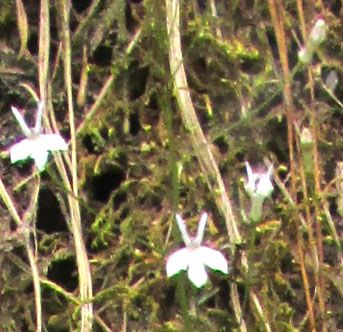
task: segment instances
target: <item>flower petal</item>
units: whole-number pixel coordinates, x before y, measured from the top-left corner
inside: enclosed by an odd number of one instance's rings
[[[23,140],[11,146],[9,151],[10,155],[11,163],[14,163],[21,160],[24,160],[30,157],[31,153],[31,147],[29,139],[23,139]]]
[[[211,269],[218,270],[226,274],[228,273],[228,265],[227,261],[222,253],[216,250],[203,246],[202,246],[197,250],[199,256],[204,264],[211,268]]]
[[[206,212],[204,212],[201,217],[198,227],[196,238],[194,239],[194,243],[200,246],[201,242],[202,242],[206,225],[207,220],[207,216],[208,216]]]
[[[185,248],[183,248],[178,250],[172,254],[167,258],[167,262],[166,266],[167,274],[168,277],[172,276],[178,273],[182,270],[187,270],[187,268],[189,264],[190,253],[189,249]]]
[[[178,226],[184,242],[186,246],[189,246],[191,242],[191,240],[188,234],[185,222],[184,221],[179,214],[176,214],[175,217],[177,221]]]
[[[245,188],[249,195],[253,196],[256,190],[256,176],[253,172],[251,167],[247,160],[245,163],[247,173],[248,181],[249,182],[245,183]]]
[[[199,249],[194,250],[191,254],[190,257],[188,272],[188,276],[191,281],[195,286],[199,288],[203,286],[207,281],[208,279],[207,272],[206,272],[204,264],[203,264],[201,256],[199,256]]]
[[[38,104],[37,111],[35,127],[34,127],[33,131],[35,134],[39,134],[41,131],[41,127],[42,119],[44,108],[44,102],[41,102],[41,100]]]
[[[11,108],[14,115],[17,121],[21,128],[21,129],[25,136],[29,137],[31,135],[31,131],[29,127],[27,125],[25,121],[23,116],[21,114],[17,108],[12,106]]]
[[[56,134],[41,134],[34,138],[35,142],[37,142],[37,147],[40,147],[41,150],[50,151],[64,151],[68,150],[68,146],[65,141],[60,135]]]
[[[49,152],[45,150],[37,150],[36,148],[36,150],[32,152],[31,156],[34,160],[38,170],[40,171],[44,170],[46,164],[48,159]]]
[[[273,190],[273,186],[270,177],[271,176],[269,170],[268,172],[262,175],[259,181],[257,188],[257,194],[261,195],[264,198],[266,198],[271,195],[271,194]]]

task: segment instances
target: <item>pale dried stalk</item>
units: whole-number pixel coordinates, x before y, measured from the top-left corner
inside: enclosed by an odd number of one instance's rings
[[[28,229],[26,233],[25,243],[26,249],[30,264],[33,281],[35,298],[36,314],[36,332],[42,332],[42,315],[41,296],[39,275],[37,266],[36,261],[36,257],[33,249],[29,242],[30,232]],[[0,195],[11,215],[17,226],[20,227],[24,224],[23,223],[16,209],[12,200],[7,191],[0,177]],[[38,200],[37,199],[39,188],[39,183],[35,189],[34,200]],[[32,208],[35,208],[34,203]]]
[[[40,101],[44,102],[45,106],[47,103],[47,86],[48,82],[49,62],[50,38],[50,30],[49,7],[49,0],[41,0],[40,16],[39,29],[39,39],[38,62],[38,69],[40,97]]]
[[[285,21],[283,5],[281,0],[268,0],[268,5],[276,36],[279,54],[283,70],[284,82],[284,89],[285,107],[287,122],[288,143],[291,180],[291,197],[296,205],[296,172],[293,147],[294,143],[293,126],[293,114],[294,106],[292,96],[289,66],[287,54],[287,50],[285,30],[284,29]],[[310,292],[306,268],[304,262],[305,262],[302,241],[302,237],[300,233],[298,215],[294,213],[294,219],[296,227],[297,247],[304,287],[310,322],[312,331],[316,331],[314,312]]]
[[[71,193],[73,194],[68,194],[68,199],[71,217],[71,227],[73,235],[78,267],[80,295],[82,301],[85,301],[81,309],[81,331],[86,332],[92,331],[93,311],[93,304],[89,302],[92,297],[92,283],[90,267],[85,246],[82,235],[81,226],[81,220],[78,199],[78,186],[77,167],[76,144],[75,126],[73,106],[71,64],[71,46],[70,41],[69,18],[70,2],[63,0],[59,0],[59,10],[61,19],[63,50],[64,72],[65,83],[67,91],[67,96],[69,116],[69,121],[71,136],[71,172],[72,176]],[[64,170],[64,178],[66,183],[67,178]]]
[[[314,199],[316,220],[316,228],[317,246],[316,251],[312,250],[317,261],[319,265],[315,265],[315,282],[318,289],[318,297],[320,310],[322,318],[322,332],[328,332],[327,322],[325,304],[325,293],[324,270],[323,245],[322,234],[322,221],[321,216],[322,210],[319,206],[317,199]],[[321,181],[317,141],[318,130],[314,103],[315,99],[314,90],[314,84],[311,65],[308,65],[308,77],[311,95],[311,127],[313,144],[312,153],[313,151],[314,171],[314,183],[315,197],[321,197],[321,187],[320,185]],[[306,31],[306,27],[302,0],[297,0],[297,7],[302,29],[303,39],[307,44],[308,38]],[[310,243],[311,247],[315,243]],[[313,237],[309,241],[313,241]],[[309,228],[311,226],[309,221]]]
[[[19,58],[23,56],[26,52],[27,50],[28,30],[28,24],[27,17],[24,6],[22,2],[22,0],[16,0],[17,21],[21,45],[19,53]]]
[[[219,192],[217,199],[218,206],[224,215],[232,252],[234,249],[234,245],[241,242],[241,238],[227,193],[217,165],[198,120],[196,114],[189,92],[183,61],[181,46],[181,41],[179,27],[179,0],[166,0],[166,5],[167,27],[169,38],[169,60],[171,72],[173,76],[174,89],[180,110],[182,119],[185,126],[190,133],[192,144],[197,156],[204,174],[207,178],[208,183],[211,189]],[[246,331],[247,329],[245,322],[242,318],[241,308],[236,284],[232,282],[231,291],[231,298],[236,318],[240,325],[240,331]],[[256,295],[252,292],[250,292],[257,310],[260,314],[262,308]],[[266,320],[262,313],[262,319],[267,331],[271,331],[269,324]],[[246,268],[247,264],[246,257],[243,257],[242,265]]]

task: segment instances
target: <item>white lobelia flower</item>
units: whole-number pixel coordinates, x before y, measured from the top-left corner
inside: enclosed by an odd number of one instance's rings
[[[195,286],[199,288],[205,284],[208,278],[207,273],[205,269],[205,265],[215,270],[218,270],[226,274],[228,273],[228,265],[223,253],[205,246],[201,246],[202,241],[207,220],[207,213],[203,213],[200,220],[196,237],[194,238],[190,238],[187,232],[185,223],[180,215],[176,214],[177,223],[186,247],[178,250],[168,257],[166,267],[168,278],[178,273],[182,270],[188,270],[188,277]]]
[[[12,163],[30,158],[34,159],[36,165],[39,171],[44,170],[48,157],[50,151],[67,151],[68,146],[62,137],[57,134],[41,134],[42,130],[41,126],[44,107],[43,103],[39,101],[38,105],[36,121],[34,128],[29,128],[26,123],[23,117],[20,113],[17,108],[13,107],[11,108],[14,115],[21,128],[22,131],[26,138],[11,146],[9,150],[11,162]]]
[[[254,221],[260,220],[262,213],[262,206],[263,202],[266,198],[270,196],[273,190],[273,186],[271,181],[271,177],[273,166],[269,167],[268,171],[263,173],[254,173],[251,168],[247,160],[245,164],[246,166],[248,180],[245,184],[245,188],[251,199],[252,205],[251,212],[251,216]]]
[[[248,193],[251,197],[258,196],[262,196],[260,197],[266,198],[271,194],[273,190],[273,186],[271,181],[272,167],[269,167],[268,171],[264,173],[259,173],[253,172],[248,162],[246,161],[245,165],[246,165],[247,174],[248,178],[248,182],[245,184],[245,188]]]

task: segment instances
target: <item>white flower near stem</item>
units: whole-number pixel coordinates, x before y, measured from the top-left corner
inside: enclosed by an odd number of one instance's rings
[[[269,167],[268,171],[263,173],[254,173],[251,168],[247,160],[245,164],[246,166],[248,180],[245,184],[245,188],[251,199],[251,219],[256,222],[260,220],[262,215],[262,209],[263,201],[270,196],[273,190],[273,186],[271,181],[271,177],[273,166]]]
[[[67,151],[68,146],[64,139],[59,134],[42,134],[42,129],[41,127],[44,105],[41,101],[38,105],[36,121],[34,128],[29,128],[24,119],[17,108],[13,107],[11,109],[26,138],[11,146],[9,150],[11,163],[13,163],[30,158],[34,160],[38,170],[40,171],[44,170],[48,157],[50,151]]]
[[[207,213],[203,213],[200,220],[196,237],[194,238],[190,238],[187,232],[185,223],[180,215],[176,214],[177,223],[186,247],[178,250],[168,257],[166,267],[168,278],[178,273],[182,270],[188,270],[188,276],[191,282],[198,288],[202,287],[208,281],[208,276],[205,269],[205,265],[214,270],[218,270],[225,274],[228,274],[228,264],[223,254],[218,251],[205,246],[201,246],[206,225],[207,219]]]

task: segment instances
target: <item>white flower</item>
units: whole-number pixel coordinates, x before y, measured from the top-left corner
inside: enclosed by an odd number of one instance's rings
[[[246,165],[247,174],[248,178],[248,182],[245,184],[245,188],[248,193],[251,197],[251,198],[256,197],[267,198],[271,194],[273,190],[273,186],[271,180],[272,167],[269,167],[268,171],[264,173],[253,173],[253,172],[248,162],[246,161],[245,165]]]
[[[178,250],[168,257],[166,267],[168,278],[178,273],[182,270],[188,270],[188,277],[195,286],[199,288],[205,284],[208,278],[207,273],[205,269],[205,265],[215,270],[218,270],[226,274],[228,273],[228,264],[223,254],[218,251],[205,246],[201,246],[202,241],[207,220],[207,213],[204,213],[201,217],[198,228],[197,235],[194,239],[189,237],[185,224],[180,215],[176,214],[176,219],[184,242],[186,247]]]
[[[266,198],[270,196],[273,190],[273,186],[271,181],[272,165],[267,172],[263,173],[253,173],[253,172],[248,162],[245,163],[246,166],[248,181],[245,185],[245,188],[251,199],[251,210],[250,214],[251,218],[254,222],[260,221],[262,214],[262,208],[263,202]]]
[[[41,134],[41,125],[44,105],[41,101],[38,105],[36,122],[34,128],[29,128],[26,123],[23,117],[16,107],[12,107],[12,111],[16,119],[20,126],[22,131],[26,138],[10,147],[9,151],[10,155],[11,163],[30,158],[34,159],[36,165],[39,171],[44,170],[48,157],[50,151],[67,151],[68,146],[62,137],[57,134]]]

